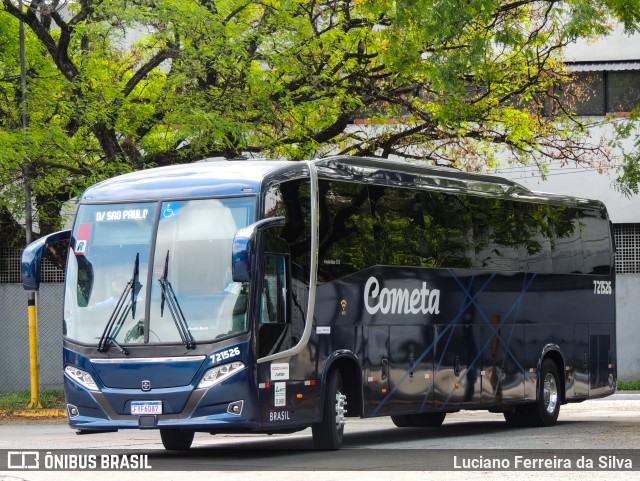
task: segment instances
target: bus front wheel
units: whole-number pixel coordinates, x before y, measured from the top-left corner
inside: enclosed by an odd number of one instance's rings
[[[195,434],[193,430],[183,429],[160,429],[161,440],[166,450],[188,450],[191,446]]]
[[[324,401],[323,417],[322,421],[313,425],[312,430],[313,439],[316,449],[331,450],[339,449],[342,443],[347,410],[346,411],[347,400],[341,374],[338,370],[334,370],[330,374],[326,390],[326,395]]]

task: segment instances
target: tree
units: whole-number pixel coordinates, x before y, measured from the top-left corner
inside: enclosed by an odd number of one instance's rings
[[[638,121],[640,113],[640,105],[631,114],[630,120],[619,122],[615,125],[617,136],[612,142],[613,146],[618,148],[622,153],[623,162],[620,175],[616,180],[616,186],[624,195],[628,196],[637,195],[640,191],[640,125]],[[624,148],[624,140],[631,138],[635,139],[630,150]]]
[[[570,77],[561,62],[562,47],[579,38],[605,33],[616,20],[634,33],[640,19],[640,0],[447,0],[198,0],[190,3],[177,0],[31,0],[20,12],[16,0],[3,0],[0,23],[8,48],[1,51],[0,65],[6,73],[0,80],[0,108],[15,114],[17,18],[29,26],[29,95],[30,129],[25,134],[13,120],[0,125],[0,163],[17,181],[22,163],[31,162],[41,233],[53,229],[59,204],[91,182],[118,172],[221,155],[228,156],[257,153],[295,160],[338,153],[386,157],[396,155],[468,169],[479,169],[500,159],[526,163],[549,158],[581,163],[608,161],[611,155],[606,140],[592,142],[584,120],[574,116],[564,98],[553,94],[554,87]],[[2,202],[16,213],[17,198],[7,186]],[[365,129],[352,125],[353,118],[367,116],[373,122]]]

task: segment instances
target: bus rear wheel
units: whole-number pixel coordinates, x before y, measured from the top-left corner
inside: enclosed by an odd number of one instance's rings
[[[405,427],[415,427],[413,420],[411,415],[395,415],[390,417],[395,426],[398,427],[404,428]]]
[[[437,427],[441,426],[447,414],[443,412],[435,412],[433,413],[425,413],[415,414],[411,416],[414,427]]]
[[[167,450],[188,450],[191,446],[195,433],[193,430],[183,429],[160,429],[160,434],[163,445]]]
[[[439,411],[434,413],[424,413],[409,415],[397,415],[391,416],[392,422],[398,427],[437,427],[441,426],[447,414]]]
[[[528,425],[528,417],[527,408],[530,406],[515,406],[512,411],[507,411],[503,412],[505,420],[509,426],[514,427],[524,427]]]
[[[537,399],[536,403],[529,405],[528,420],[529,425],[542,427],[556,424],[558,417],[561,403],[560,384],[560,378],[558,369],[554,362],[549,359],[545,359],[542,364],[539,374],[537,388]]]
[[[342,443],[347,410],[346,411],[347,400],[341,374],[337,369],[330,373],[325,396],[323,410],[323,420],[313,425],[312,430],[314,445],[316,449],[329,450],[335,450],[339,449]]]

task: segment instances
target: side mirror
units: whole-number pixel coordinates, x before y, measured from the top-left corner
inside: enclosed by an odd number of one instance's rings
[[[279,216],[260,220],[252,224],[237,231],[234,237],[232,252],[232,277],[234,282],[249,282],[251,279],[251,267],[256,248],[256,239],[259,233],[267,229],[284,226],[286,221],[285,217]]]
[[[26,247],[22,254],[21,268],[23,285],[24,289],[30,291],[38,291],[40,283],[41,275],[42,258],[44,253],[51,244],[62,241],[69,241],[71,237],[71,230],[65,230],[52,233],[33,242]]]

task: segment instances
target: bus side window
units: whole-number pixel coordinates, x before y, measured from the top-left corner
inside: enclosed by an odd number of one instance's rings
[[[267,254],[264,258],[264,264],[260,305],[259,333],[258,337],[259,357],[263,357],[290,348],[288,314],[287,257],[283,255]]]
[[[584,273],[584,263],[580,224],[577,211],[571,208],[558,208],[553,225],[553,230],[551,235],[553,272],[557,274],[580,273]]]
[[[611,257],[611,252],[612,248],[610,240],[610,230],[608,220],[603,213],[593,210],[581,210],[579,219],[580,225],[585,268],[584,273],[589,274],[610,275]]]
[[[286,322],[286,310],[287,304],[286,293],[286,260],[285,256],[271,255],[266,255],[264,259],[264,270],[262,290],[261,315],[260,324],[270,323]]]

